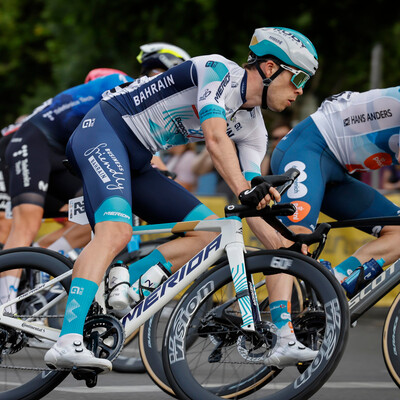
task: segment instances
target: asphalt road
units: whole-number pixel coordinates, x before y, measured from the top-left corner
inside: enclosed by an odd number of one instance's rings
[[[351,329],[346,352],[337,369],[323,388],[311,398],[321,400],[331,400],[337,398],[341,400],[362,400],[369,399],[392,400],[400,397],[400,390],[392,381],[386,369],[381,351],[381,338],[383,322],[387,310],[382,308],[376,308],[371,310],[359,320],[357,326]],[[166,400],[172,398],[157,388],[146,374],[123,374],[115,372],[99,377],[98,385],[92,389],[86,388],[82,382],[78,382],[71,378],[67,378],[63,384],[45,398],[47,400],[68,400],[75,399],[90,400],[129,399]]]

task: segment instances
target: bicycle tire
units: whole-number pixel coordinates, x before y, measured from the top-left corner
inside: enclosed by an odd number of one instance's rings
[[[295,377],[292,382],[276,383],[277,369],[264,366],[258,367],[252,362],[244,363],[239,351],[235,349],[243,331],[237,328],[238,341],[236,343],[229,335],[233,336],[232,332],[225,336],[233,342],[224,344],[223,353],[219,361],[215,362],[215,357],[210,358],[215,352],[215,346],[209,335],[199,332],[198,343],[199,351],[195,353],[192,345],[188,352],[185,342],[188,329],[195,319],[196,312],[209,295],[213,296],[228,283],[232,280],[229,265],[209,272],[203,280],[192,286],[188,294],[178,305],[179,311],[175,312],[169,320],[163,343],[163,359],[165,372],[172,387],[179,399],[202,400],[217,399],[220,395],[226,398],[239,398],[251,396],[251,398],[280,400],[309,398],[313,394],[327,381],[343,355],[349,329],[349,316],[347,300],[340,285],[334,277],[316,262],[308,257],[286,250],[268,250],[246,255],[247,272],[253,274],[259,273],[268,275],[284,272],[304,281],[313,289],[324,307],[326,328],[318,354],[304,372],[295,368]],[[290,368],[284,368],[283,379],[287,379],[286,375],[294,371]],[[275,384],[267,386],[267,392],[260,389],[273,380]],[[252,373],[238,371],[239,365],[241,369],[248,368]],[[230,363],[228,356],[240,361]],[[228,361],[229,371],[223,365]],[[221,379],[230,379],[226,384]],[[223,371],[217,373],[219,366]]]
[[[167,321],[174,311],[177,303],[176,300],[173,300],[161,310],[155,314],[140,327],[139,334],[139,349],[142,361],[147,373],[152,380],[159,388],[172,397],[176,397],[174,392],[169,383],[164,370],[162,356],[162,341]],[[218,268],[226,263],[226,258],[223,258],[217,265],[211,268]],[[260,250],[258,248],[246,246],[246,250],[249,252]],[[163,316],[167,317],[163,320]]]
[[[148,374],[154,383],[162,390],[171,396],[177,398],[169,382],[164,369],[162,357],[162,342],[167,321],[160,322],[164,313],[165,315],[165,311],[160,311],[154,315],[140,327],[139,336],[139,345],[140,353],[143,363]],[[293,286],[292,303],[292,310],[297,310],[298,314],[303,310],[304,298],[304,294],[301,285],[296,281]],[[261,309],[265,309],[270,305],[267,297],[260,305]],[[168,303],[167,307],[172,308],[168,315],[168,319],[176,311],[176,307],[171,307]],[[218,269],[222,267],[226,264],[226,260],[213,268]],[[161,322],[162,327],[158,326]]]
[[[145,373],[146,369],[140,356],[138,357],[125,355],[125,354],[137,352],[139,355],[139,346],[138,341],[139,333],[139,329],[137,329],[127,338],[126,338],[123,349],[117,358],[113,362],[113,371],[123,373]],[[129,353],[123,353],[127,349]]]
[[[400,388],[400,358],[398,349],[400,349],[400,293],[399,293],[390,307],[384,323],[382,337],[382,347],[383,357],[389,374],[396,385]]]
[[[22,247],[3,251],[0,254],[0,272],[15,269],[23,268],[29,270],[43,271],[54,277],[66,272],[71,269],[73,264],[70,260],[56,252],[50,250],[39,248]],[[52,371],[47,369],[45,373],[41,370],[37,375],[25,382],[21,382],[20,386],[9,388],[5,382],[2,390],[0,387],[0,400],[33,400],[42,398],[57,386],[68,376],[69,372],[65,371]],[[62,285],[68,294],[70,283],[70,277],[63,280]],[[41,366],[45,367],[43,358],[44,350],[38,359]],[[21,356],[20,352],[30,348],[26,346],[14,355]],[[37,358],[36,350],[35,352],[35,358]],[[0,329],[3,327],[0,323]]]

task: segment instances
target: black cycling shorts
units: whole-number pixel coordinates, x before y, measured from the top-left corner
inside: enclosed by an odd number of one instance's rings
[[[69,172],[63,164],[65,157],[63,152],[50,146],[44,134],[33,124],[28,121],[21,126],[21,127],[12,137],[6,149],[5,156],[7,166],[9,174],[9,194],[11,198],[12,207],[25,203],[38,205],[44,208],[46,195],[49,195],[58,200],[63,204],[67,203],[69,199],[75,197],[82,187],[82,183],[80,179]]]

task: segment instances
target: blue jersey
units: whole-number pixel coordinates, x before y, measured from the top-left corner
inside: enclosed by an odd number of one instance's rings
[[[52,146],[64,151],[69,138],[87,112],[97,103],[100,101],[104,92],[126,82],[132,82],[133,78],[120,74],[112,74],[91,81],[87,83],[70,88],[60,93],[53,98],[47,100],[42,105],[35,109],[31,115],[23,122],[28,121],[32,123],[42,131]]]

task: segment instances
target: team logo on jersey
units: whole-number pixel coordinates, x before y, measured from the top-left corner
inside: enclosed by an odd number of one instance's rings
[[[297,199],[305,196],[308,192],[307,186],[301,182],[305,182],[307,178],[306,167],[305,163],[301,161],[292,161],[285,166],[284,170],[285,172],[291,168],[295,168],[299,170],[300,174],[296,179],[293,184],[288,190],[287,195],[289,199]]]
[[[38,189],[44,192],[47,192],[48,187],[48,183],[45,182],[41,180],[38,183]]]
[[[89,128],[93,127],[95,122],[95,118],[91,119],[85,119],[82,123],[82,128]]]
[[[386,118],[389,118],[393,116],[391,109],[384,109],[382,110],[376,111],[374,112],[364,113],[352,115],[344,119],[343,118],[343,123],[344,127],[357,124],[374,121]]]
[[[12,154],[14,158],[15,157],[22,156],[24,158],[26,158],[28,155],[28,146],[25,144],[23,144],[20,149]],[[14,142],[14,139],[10,140],[13,142]]]
[[[387,166],[392,164],[392,158],[389,153],[380,152],[382,153],[377,153],[372,155],[365,160],[364,163],[366,167],[372,170],[375,170],[380,168],[384,166]]]
[[[84,153],[92,167],[103,183],[107,183],[106,188],[109,190],[123,190],[125,178],[124,175],[124,169],[122,165],[106,143],[101,143],[95,147],[87,150]]]
[[[199,101],[203,101],[206,100],[211,93],[211,92],[207,87],[205,91],[203,94],[199,99]]]
[[[295,201],[290,203],[296,207],[296,212],[292,215],[288,217],[290,221],[294,222],[295,223],[302,221],[309,213],[311,209],[311,207],[309,203],[301,201]]]

